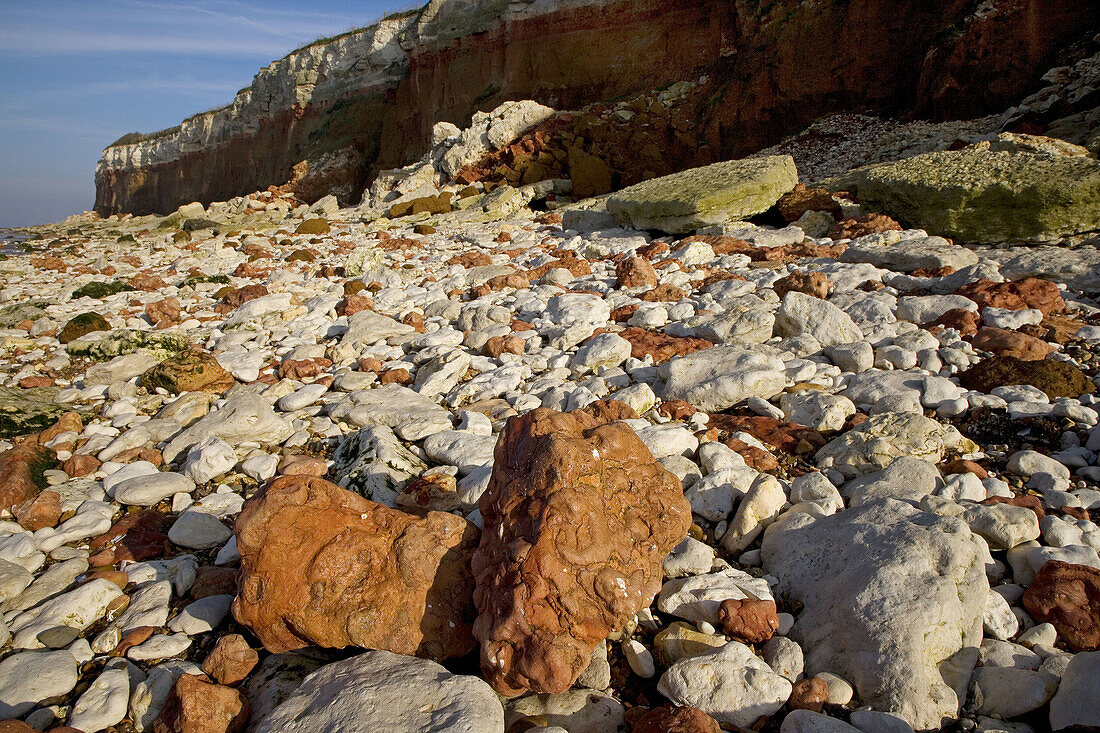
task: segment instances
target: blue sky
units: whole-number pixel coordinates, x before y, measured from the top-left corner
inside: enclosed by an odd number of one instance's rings
[[[315,0],[311,2],[206,0],[177,3],[149,0],[0,0],[0,228],[53,222],[92,207],[94,199],[94,168],[103,148],[129,131],[149,132],[172,126],[191,114],[228,103],[261,67],[314,39],[369,24],[390,11],[421,5],[410,0]]]

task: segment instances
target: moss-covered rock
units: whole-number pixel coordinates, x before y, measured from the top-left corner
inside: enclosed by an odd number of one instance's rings
[[[149,332],[124,329],[117,329],[107,333],[91,334],[77,339],[67,344],[66,351],[73,356],[81,356],[99,360],[112,358],[124,354],[128,354],[143,348],[151,351],[162,358],[187,350],[192,346],[185,336],[177,333]]]
[[[37,304],[22,303],[20,304],[13,304],[0,308],[0,328],[12,328],[21,323],[28,320],[34,321],[47,315],[46,311]]]
[[[197,275],[189,276],[180,283],[180,287],[193,287],[199,284],[210,283],[227,285],[230,281],[229,276],[222,274],[216,274],[212,275]]]
[[[195,391],[207,391],[220,393],[235,383],[232,375],[219,364],[213,354],[204,351],[190,350],[171,357],[143,373],[141,377],[141,384],[150,392],[158,388],[162,388],[173,394]]]
[[[124,282],[118,281],[107,282],[99,281],[95,281],[86,284],[73,292],[71,298],[76,299],[82,297],[90,297],[96,299],[101,299],[120,292],[133,290],[133,288]]]
[[[1095,390],[1095,386],[1088,376],[1072,364],[1051,359],[1039,360],[1023,360],[1010,356],[995,356],[981,361],[960,375],[960,381],[964,387],[986,393],[999,386],[1016,385],[1029,385],[1041,390],[1051,399],[1064,398],[1076,398],[1083,394],[1092,394]]]
[[[621,190],[607,197],[607,209],[619,224],[639,229],[653,229],[674,233],[685,233],[711,225],[742,219],[764,212],[797,183],[797,170],[791,156],[770,156],[766,157],[726,161],[649,180]]]
[[[190,232],[208,229],[217,229],[222,225],[218,222],[207,218],[190,218],[183,221],[180,228],[185,232]]]
[[[935,234],[973,242],[1044,241],[1100,229],[1100,162],[1087,156],[1038,154],[1024,151],[996,150],[975,146],[969,148],[918,155],[903,160],[863,167],[823,182],[827,190],[848,190],[865,205],[878,209],[903,222]]]
[[[296,234],[324,234],[330,232],[331,228],[327,219],[320,217],[308,219],[299,224],[295,231]]]
[[[93,312],[85,312],[70,319],[60,331],[57,338],[63,344],[67,344],[81,337],[93,332],[110,330],[110,324],[103,316]]]
[[[64,406],[57,403],[56,396],[59,389],[55,387],[41,387],[32,389],[0,388],[0,438],[7,438],[39,431],[53,424],[61,414],[66,411]]]

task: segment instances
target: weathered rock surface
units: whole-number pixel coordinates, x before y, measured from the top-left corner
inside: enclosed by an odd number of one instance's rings
[[[237,549],[242,558],[240,588],[232,609],[238,621],[250,627],[270,651],[283,652],[313,644],[339,648],[351,645],[440,659],[463,655],[475,646],[469,629],[473,616],[469,563],[477,538],[477,528],[453,515],[431,511],[422,518],[382,506],[318,478],[295,476],[276,479],[246,504],[236,522]]]
[[[481,665],[486,678],[498,691],[512,696],[527,689],[558,693],[566,691],[588,664],[594,646],[652,600],[660,587],[662,558],[685,537],[691,514],[677,479],[656,462],[631,428],[621,423],[599,425],[592,419],[538,408],[508,421],[496,446],[493,474],[479,504],[485,529],[471,564],[476,581],[475,598],[479,614],[473,631],[481,643]]]
[[[861,168],[825,183],[826,188],[851,191],[863,201],[906,223],[942,235],[966,241],[991,242],[1052,239],[1100,229],[1100,162],[1085,156],[1047,156],[1020,152],[994,151],[973,147],[961,150],[922,154],[900,161]]]
[[[1052,623],[1068,647],[1076,651],[1095,651],[1100,649],[1100,571],[1093,567],[1051,560],[1043,565],[1024,593],[1023,604],[1035,620],[1041,623]]]
[[[307,677],[291,695],[257,726],[257,733],[310,733],[323,730],[362,733],[378,731],[423,731],[427,732],[462,731],[466,733],[497,733],[504,729],[504,712],[496,694],[485,682],[473,676],[453,675],[437,663],[382,651],[368,651],[346,660],[326,665]]]
[[[614,193],[607,199],[607,208],[620,224],[637,229],[654,229],[675,233],[682,233],[724,222],[741,220],[766,210],[798,182],[793,159],[787,155],[722,162],[647,181]]]
[[[921,512],[908,504],[888,499],[815,520],[806,515],[794,515],[772,526],[761,545],[764,567],[779,580],[779,589],[805,604],[790,634],[806,651],[806,671],[830,671],[852,682],[862,702],[903,716],[914,728],[939,728],[942,718],[956,718],[976,655],[967,658],[967,649],[977,647],[982,635],[982,609],[988,589],[981,546],[962,522]]]

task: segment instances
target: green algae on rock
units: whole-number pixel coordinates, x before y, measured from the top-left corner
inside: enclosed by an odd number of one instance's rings
[[[65,410],[64,406],[56,403],[57,387],[42,387],[30,389],[8,388],[0,387],[0,437],[5,438],[36,432],[52,425]]]
[[[82,297],[90,297],[96,299],[101,299],[121,292],[133,290],[133,288],[125,283],[118,281],[109,282],[95,281],[86,284],[73,292],[71,298],[76,299]]]
[[[674,233],[686,233],[708,226],[746,218],[767,211],[785,192],[792,190],[798,181],[794,160],[788,155],[726,161],[649,180],[618,191],[607,198],[607,209],[620,225],[641,229],[653,229]]]
[[[68,344],[73,341],[88,334],[95,332],[109,331],[111,327],[108,321],[98,313],[92,312],[85,312],[74,317],[68,321],[58,334],[57,339],[63,344]]]
[[[864,204],[934,234],[975,242],[1046,241],[1100,229],[1100,161],[1081,155],[1046,155],[1020,151],[992,150],[977,146],[963,149],[924,154],[894,162],[866,166],[825,181],[822,185],[832,191],[847,190]]]
[[[1020,385],[1029,385],[1041,390],[1052,400],[1060,398],[1077,398],[1083,394],[1092,394],[1095,390],[1095,386],[1086,374],[1072,364],[1051,359],[1035,360],[1023,360],[1010,356],[995,356],[979,362],[959,375],[961,383],[966,388],[988,393],[997,386]]]
[[[66,345],[66,351],[73,356],[82,356],[94,359],[108,359],[124,354],[132,353],[141,348],[148,348],[162,357],[189,349],[191,345],[186,336],[178,333],[148,332],[125,329],[117,329],[106,333],[91,334],[73,340]]]
[[[162,388],[173,394],[188,392],[206,391],[221,392],[234,384],[233,376],[219,364],[212,353],[192,350],[167,359],[141,374],[141,384],[150,392],[157,388]]]

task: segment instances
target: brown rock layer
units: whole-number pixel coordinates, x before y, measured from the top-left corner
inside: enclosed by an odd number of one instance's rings
[[[329,647],[357,646],[437,659],[463,655],[473,649],[470,559],[477,541],[477,528],[456,515],[430,511],[422,518],[377,504],[322,479],[303,476],[278,477],[248,502],[235,522],[241,562],[240,589],[232,607],[237,621],[250,627],[268,650],[281,653],[313,644]]]
[[[652,600],[662,581],[661,560],[686,534],[690,524],[690,508],[675,477],[655,461],[633,430],[623,423],[595,424],[597,419],[540,408],[509,420],[496,444],[493,474],[479,505],[485,523],[481,543],[472,560],[478,617],[473,630],[481,645],[481,666],[486,679],[502,694],[515,695],[526,690],[557,693],[566,692],[589,662],[594,646]]]

